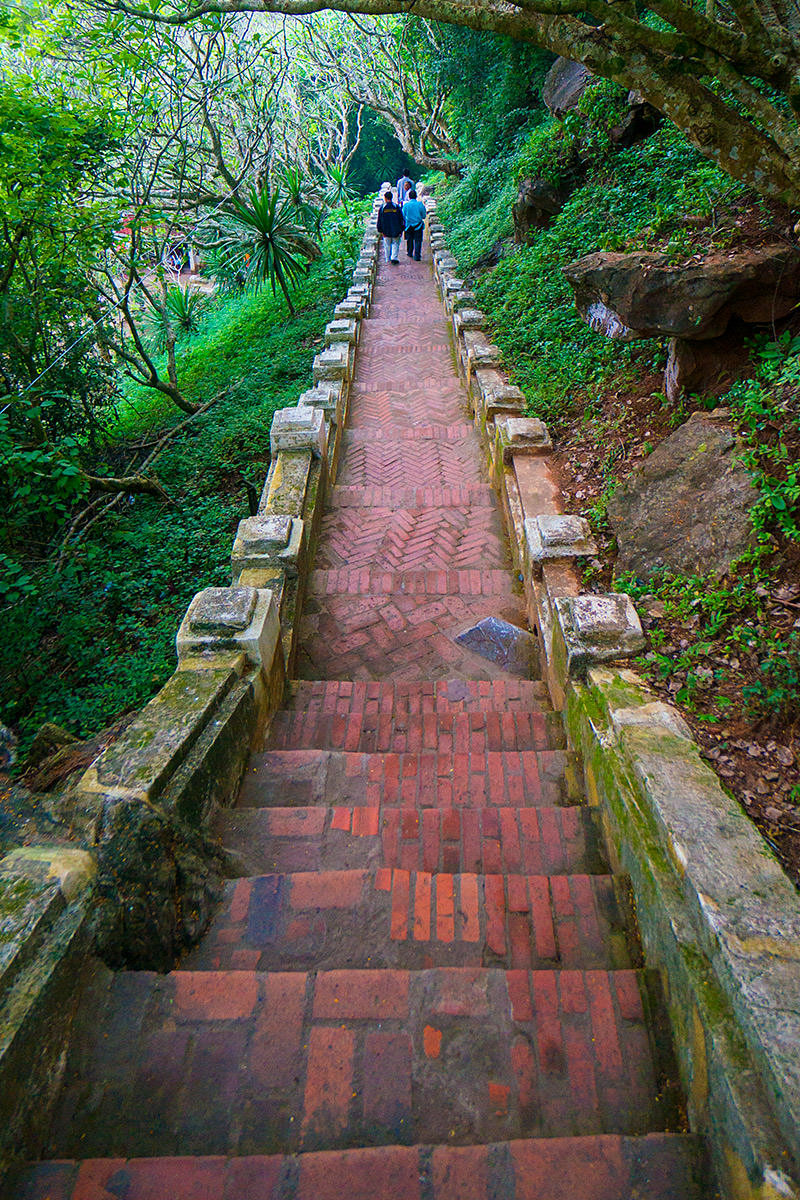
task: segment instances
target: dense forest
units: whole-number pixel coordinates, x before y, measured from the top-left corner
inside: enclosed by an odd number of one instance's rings
[[[200,4],[194,8],[76,3],[7,8],[0,24],[0,489],[4,518],[0,540],[0,719],[20,741],[20,762],[37,729],[48,720],[85,739],[142,705],[171,673],[175,625],[197,587],[227,582],[226,548],[268,461],[270,417],[308,386],[311,356],[356,255],[366,198],[406,170],[435,190],[452,249],[490,320],[507,369],[558,442],[560,481],[572,510],[590,516],[603,552],[587,568],[586,587],[629,589],[649,622],[652,647],[641,665],[692,720],[711,758],[772,838],[796,855],[798,782],[792,739],[800,708],[800,593],[795,584],[800,538],[800,481],[797,464],[800,364],[796,306],[742,328],[729,370],[672,392],[663,382],[669,333],[615,340],[583,318],[566,267],[592,253],[649,254],[676,268],[753,250],[796,254],[800,184],[800,27],[790,4],[658,2],[646,10],[610,3],[416,3],[286,4]],[[749,547],[724,577],[666,571],[647,579],[619,568],[608,508],[627,478],[693,412],[729,408],[758,497]],[[560,85],[558,54],[586,65]],[[783,766],[779,788],[769,772],[776,754]]]

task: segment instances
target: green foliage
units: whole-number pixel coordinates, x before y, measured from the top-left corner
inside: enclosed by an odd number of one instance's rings
[[[331,209],[343,208],[347,211],[348,203],[354,199],[355,192],[349,181],[349,173],[347,167],[334,165],[328,168],[325,179],[325,201]]]
[[[439,206],[439,213],[448,230],[452,230],[450,241],[464,271],[468,272],[487,265],[500,242],[513,232],[511,208],[515,198],[515,191],[510,176],[514,157],[507,156],[476,167],[463,180],[447,189]]]
[[[290,288],[294,288],[307,269],[308,262],[319,256],[319,247],[297,223],[294,207],[277,192],[265,186],[259,190],[252,186],[249,193],[249,203],[233,197],[230,202],[231,217],[221,226],[219,236],[208,245],[214,257],[213,271],[216,278],[228,283],[259,285],[269,282],[274,296],[280,286],[291,312]]]
[[[161,351],[165,349],[170,331],[176,334],[176,341],[193,337],[198,333],[209,307],[209,298],[196,288],[176,285],[168,288],[164,302],[164,311],[150,307],[145,321],[149,330],[151,343],[156,350]]]
[[[756,353],[757,371],[756,378],[735,384],[725,395],[723,402],[732,409],[748,441],[742,459],[761,495],[761,502],[752,515],[758,530],[777,531],[791,541],[800,542],[800,464],[797,460],[797,446],[800,441],[800,339],[787,331],[777,340],[763,343]]]
[[[471,161],[483,161],[507,154],[514,146],[529,123],[541,119],[540,89],[554,56],[528,44],[505,37],[490,35],[455,26],[440,26],[439,53],[434,67],[449,90],[448,112],[455,130]]]
[[[387,179],[394,182],[405,174],[414,179],[419,170],[413,159],[403,151],[393,133],[369,108],[362,113],[362,131],[360,143],[350,163],[349,178],[355,194],[362,197],[374,195]],[[351,119],[351,136],[354,132],[355,119],[354,115]]]
[[[561,422],[579,405],[590,405],[614,376],[621,383],[634,372],[650,366],[660,350],[656,343],[628,344],[612,342],[587,327],[575,310],[573,294],[562,273],[565,264],[593,251],[638,245],[680,221],[686,213],[707,213],[731,189],[730,179],[696,152],[673,126],[665,123],[657,133],[637,146],[608,157],[598,153],[583,184],[574,191],[548,229],[534,234],[526,246],[509,246],[497,266],[477,280],[478,301],[493,323],[493,336],[515,378],[528,396],[531,412],[549,421],[556,436]],[[555,183],[565,180],[575,139],[561,124],[553,121],[536,127],[523,142],[509,174],[515,179],[522,173],[543,175]],[[479,259],[472,242],[484,219],[497,230],[498,195],[477,211],[469,211],[463,192],[454,188],[440,207],[453,251],[466,271]],[[613,88],[597,87],[592,103],[604,109],[617,103]]]
[[[773,641],[759,663],[759,677],[752,683],[743,687],[743,694],[747,705],[752,714],[760,718],[791,720],[800,712],[800,634],[793,630],[787,638]]]
[[[23,561],[0,560],[0,574],[6,590],[0,597],[4,635],[0,647],[0,720],[19,728],[24,745],[43,721],[53,720],[85,736],[146,701],[174,670],[174,633],[191,596],[201,587],[228,583],[231,541],[237,522],[248,513],[244,480],[260,487],[269,464],[269,431],[274,411],[296,401],[299,393],[311,384],[311,361],[340,290],[331,283],[329,253],[341,244],[337,233],[325,240],[324,253],[297,286],[297,318],[287,322],[285,301],[266,289],[228,298],[207,316],[197,337],[179,348],[179,382],[195,403],[222,397],[175,438],[157,460],[155,471],[173,503],[167,506],[147,495],[128,499],[70,552],[60,574],[50,562],[34,569]],[[133,388],[119,411],[114,431],[117,455],[124,453],[126,439],[152,441],[177,418],[174,409],[151,392]]]

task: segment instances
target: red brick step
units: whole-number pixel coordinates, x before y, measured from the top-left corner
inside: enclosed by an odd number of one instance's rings
[[[600,839],[590,811],[585,808],[411,808],[358,806],[234,809],[221,814],[217,828],[225,847],[239,854],[246,874],[381,866],[454,873],[461,871],[489,874],[508,871],[551,875],[570,873],[596,874],[608,869],[600,849]]]
[[[274,750],[250,758],[238,804],[247,807],[276,806],[287,807],[329,804],[344,806],[379,806],[387,804],[415,808],[551,807],[570,803],[581,796],[574,755],[563,750],[473,753],[424,751],[420,753],[354,753],[317,749]]]
[[[678,1127],[667,1084],[648,1035],[649,987],[645,972],[461,969],[265,973],[227,972],[120,973],[82,1010],[47,1148],[50,1157],[134,1157],[177,1154],[254,1155],[384,1144],[433,1142],[459,1145],[512,1139],[610,1133],[636,1135]]]
[[[627,884],[620,876],[575,876],[443,874],[380,868],[373,870],[321,871],[247,878],[228,885],[221,906],[201,944],[183,960],[181,967],[192,970],[284,970],[399,967],[416,970],[428,967],[500,966],[506,968],[622,968],[641,965],[639,949],[628,933]]]
[[[390,752],[398,754],[434,751],[440,754],[457,753],[479,755],[505,751],[542,751],[561,747],[564,743],[559,714],[539,711],[428,713],[415,715],[359,711],[329,714],[304,711],[288,712],[284,710],[277,713],[271,723],[266,744],[266,749],[300,749],[317,748],[366,753]]]
[[[548,689],[541,680],[452,680],[388,682],[357,680],[292,681],[285,708],[290,710],[326,714],[364,713],[369,715],[416,716],[435,713],[477,712],[552,711]]]
[[[699,1139],[681,1134],[650,1134],[637,1138],[608,1135],[511,1141],[464,1147],[436,1146],[391,1146],[284,1156],[229,1158],[100,1159],[39,1164],[25,1171],[12,1200],[105,1200],[110,1196],[134,1200],[490,1200],[501,1196],[516,1200],[689,1200],[700,1200],[707,1195],[698,1165],[702,1158]]]

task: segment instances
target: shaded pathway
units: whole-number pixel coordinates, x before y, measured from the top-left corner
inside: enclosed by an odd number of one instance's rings
[[[650,976],[643,972],[624,881],[608,873],[591,817],[576,788],[577,774],[541,682],[517,679],[452,642],[454,632],[488,614],[522,622],[494,495],[485,480],[428,265],[382,267],[373,315],[366,321],[342,469],[326,516],[302,631],[301,675],[246,776],[239,807],[222,818],[223,841],[241,853],[251,874],[229,885],[221,908],[200,947],[169,976],[125,972],[106,978],[86,1001],[48,1151],[57,1160],[33,1170],[19,1195],[27,1200],[441,1200],[698,1200],[696,1143],[679,1132],[668,1048]]]

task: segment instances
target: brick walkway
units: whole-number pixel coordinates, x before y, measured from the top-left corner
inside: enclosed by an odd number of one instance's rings
[[[303,618],[299,674],[306,679],[407,680],[508,678],[504,672],[456,645],[450,635],[491,614],[524,624],[521,596],[515,591],[497,503],[483,468],[480,448],[465,409],[465,399],[453,366],[448,327],[427,267],[403,262],[396,269],[382,265],[375,301],[363,335],[340,474],[322,529],[320,547]]]
[[[592,815],[582,801],[577,768],[541,682],[516,678],[453,642],[454,634],[488,614],[524,624],[493,492],[484,478],[479,445],[468,422],[429,268],[406,263],[381,270],[373,316],[366,321],[343,463],[326,517],[303,623],[300,676],[247,773],[238,807],[223,819],[223,842],[240,853],[249,874],[229,884],[215,920],[200,946],[168,976],[128,972],[106,977],[86,999],[45,1161],[25,1175],[16,1200],[534,1200],[700,1200],[698,1146],[681,1128],[656,986],[642,966],[625,880],[608,872]]]

